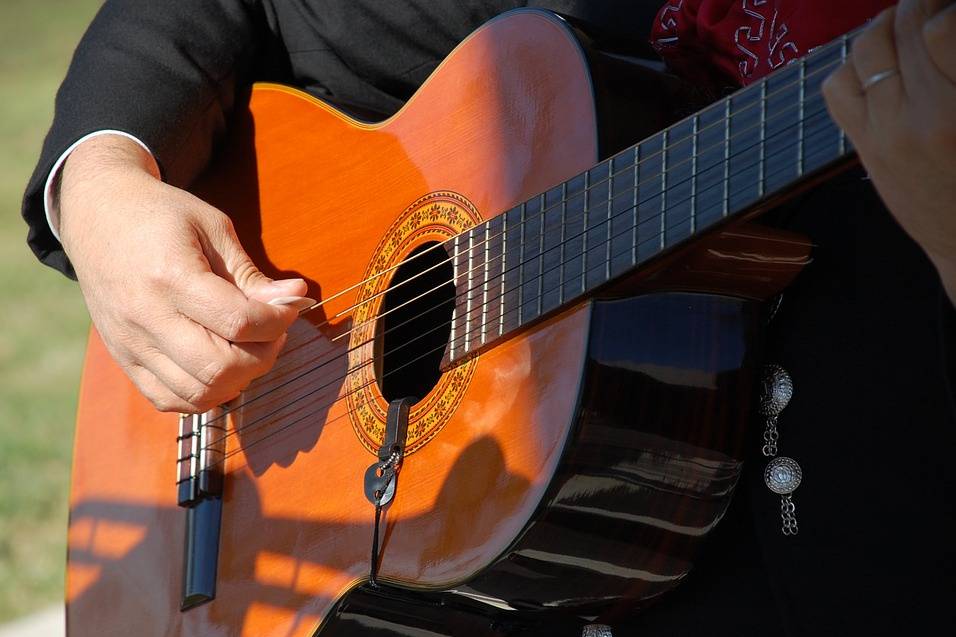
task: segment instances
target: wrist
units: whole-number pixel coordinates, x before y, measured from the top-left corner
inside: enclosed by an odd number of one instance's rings
[[[61,191],[69,188],[76,184],[94,180],[107,173],[124,172],[141,172],[160,180],[159,167],[151,153],[145,147],[129,138],[117,135],[102,135],[90,139],[76,147],[69,156],[63,166],[61,185]]]
[[[71,151],[52,183],[52,208],[57,214],[48,216],[55,232],[63,233],[64,226],[69,226],[72,218],[99,207],[132,185],[161,180],[159,166],[150,152],[140,143],[124,136],[107,134],[87,139]]]

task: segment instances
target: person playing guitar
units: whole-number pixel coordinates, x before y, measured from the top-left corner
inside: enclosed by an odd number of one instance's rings
[[[762,222],[806,234],[815,246],[813,261],[788,289],[769,327],[766,357],[779,363],[791,384],[787,407],[771,414],[783,435],[782,448],[804,466],[799,534],[780,534],[780,499],[767,492],[761,468],[745,469],[738,496],[685,583],[641,614],[621,619],[622,634],[744,634],[776,628],[788,634],[891,634],[956,628],[949,605],[954,579],[954,502],[956,427],[952,382],[956,287],[956,4],[948,0],[876,0],[838,5],[820,0],[679,0],[624,3],[557,1],[530,4],[558,12],[589,35],[595,47],[648,66],[665,64],[712,99],[736,87],[749,85],[867,21],[848,56],[822,86],[829,112],[851,141],[866,172],[852,171],[765,215]],[[227,214],[186,190],[208,165],[252,81],[271,80],[297,85],[362,120],[394,114],[461,39],[492,17],[525,2],[402,3],[220,0],[202,3],[107,0],[84,38],[58,96],[55,119],[23,202],[32,247],[43,262],[78,280],[97,331],[112,356],[143,395],[160,411],[199,414],[228,403],[274,366],[301,311],[323,297],[302,278],[271,279],[249,258]]]

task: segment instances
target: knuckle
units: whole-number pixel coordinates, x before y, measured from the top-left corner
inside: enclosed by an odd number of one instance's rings
[[[235,232],[234,225],[231,218],[227,215],[217,210],[213,209],[213,213],[210,218],[212,230],[217,233],[226,238],[235,236]]]
[[[162,396],[157,396],[148,396],[148,398],[156,409],[161,412],[176,412],[180,411],[181,404],[170,397]]]
[[[147,286],[155,290],[166,292],[176,288],[178,283],[185,276],[179,267],[170,264],[164,260],[160,260],[144,270],[144,275]]]
[[[191,389],[185,398],[186,402],[195,407],[200,412],[207,411],[217,405],[213,394],[209,387],[200,385]]]
[[[170,271],[165,263],[157,263],[143,270],[143,275],[148,286],[155,289],[165,290],[169,288],[171,282]]]
[[[273,348],[269,350],[263,355],[257,358],[253,367],[252,370],[251,378],[257,378],[267,373],[275,365],[278,355],[278,350]]]
[[[233,276],[240,289],[244,289],[259,275],[259,271],[249,258],[241,258],[233,267]]]
[[[234,372],[230,378],[231,386],[244,389],[256,379],[267,373],[275,364],[278,352],[272,343],[257,343],[249,347],[243,347],[243,353],[236,352],[237,356]]]
[[[225,320],[224,329],[225,333],[221,335],[228,340],[235,341],[244,337],[249,331],[253,324],[247,312],[244,308],[237,308],[229,313]]]
[[[204,231],[213,242],[220,245],[232,241],[237,241],[235,229],[232,221],[227,215],[215,210],[205,223]]]
[[[229,371],[227,365],[220,360],[211,360],[196,374],[199,381],[208,386],[214,386],[222,383],[228,376]]]

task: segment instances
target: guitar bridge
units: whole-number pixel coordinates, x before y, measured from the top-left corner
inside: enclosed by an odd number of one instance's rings
[[[178,504],[186,509],[185,546],[181,610],[185,611],[215,598],[222,504],[223,470],[225,443],[225,415],[221,409],[215,409],[200,415],[181,415],[179,426],[176,487]]]

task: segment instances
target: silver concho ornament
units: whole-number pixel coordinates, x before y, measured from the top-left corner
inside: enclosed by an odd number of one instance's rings
[[[763,416],[776,416],[780,414],[790,401],[793,395],[793,383],[787,371],[778,365],[771,364],[764,366],[762,375],[759,411]]]
[[[800,485],[802,478],[802,470],[798,463],[789,457],[780,456],[771,461],[766,468],[764,476],[767,487],[773,492],[781,495],[793,493]]]

